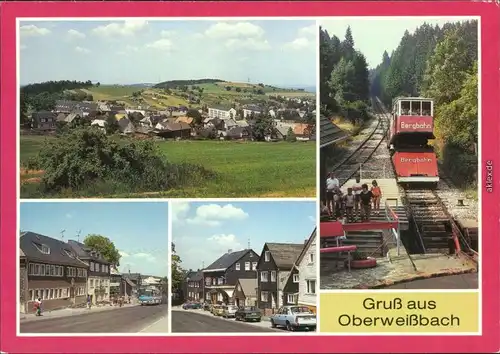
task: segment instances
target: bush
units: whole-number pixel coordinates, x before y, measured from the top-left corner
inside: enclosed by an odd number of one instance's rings
[[[138,191],[158,191],[172,189],[197,180],[215,177],[213,173],[197,165],[169,163],[153,141],[122,140],[107,136],[99,130],[88,128],[79,128],[62,135],[56,141],[47,141],[37,157],[28,161],[27,168],[45,171],[41,181],[44,190],[48,192],[60,192],[68,189],[73,190],[86,190],[91,189],[95,192],[105,192],[111,188],[115,191],[126,189],[127,192]]]
[[[462,188],[470,188],[477,189],[477,184],[478,162],[478,157],[472,153],[465,151],[459,147],[448,144],[444,144],[440,153],[445,174],[450,177],[455,185]]]

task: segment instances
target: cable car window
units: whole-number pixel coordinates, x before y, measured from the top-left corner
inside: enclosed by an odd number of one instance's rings
[[[401,101],[401,115],[410,115],[411,107],[411,102],[409,101]]]
[[[431,116],[431,108],[432,104],[431,101],[422,101],[422,115],[427,116]]]

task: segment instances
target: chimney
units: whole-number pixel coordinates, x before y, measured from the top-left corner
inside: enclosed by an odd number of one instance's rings
[[[228,253],[232,253],[232,249],[228,249]]]
[[[304,241],[304,245],[306,245],[309,239],[305,239]]]

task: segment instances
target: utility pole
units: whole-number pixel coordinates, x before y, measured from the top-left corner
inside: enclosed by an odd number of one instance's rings
[[[62,229],[60,233],[61,235],[61,241],[65,242],[64,241],[64,232],[66,231],[64,228],[63,231]]]
[[[80,242],[80,238],[81,230],[78,230],[77,233],[77,241]]]

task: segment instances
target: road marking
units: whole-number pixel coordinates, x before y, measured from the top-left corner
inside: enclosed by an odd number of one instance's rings
[[[167,316],[164,316],[162,317],[158,320],[147,326],[141,330],[140,329],[139,333],[143,332],[148,329],[155,325],[161,321],[167,318]]]

